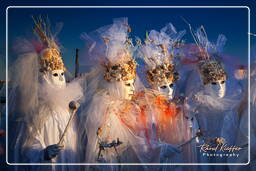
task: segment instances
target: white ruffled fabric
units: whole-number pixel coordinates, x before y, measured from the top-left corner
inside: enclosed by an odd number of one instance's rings
[[[64,147],[61,151],[58,156],[50,161],[46,161],[44,158],[44,150],[47,146],[52,145],[58,143],[66,127],[71,115],[68,104],[73,100],[76,101],[80,99],[82,95],[81,89],[79,85],[75,83],[71,83],[67,87],[60,91],[52,87],[42,88],[42,92],[44,92],[44,96],[39,100],[39,106],[38,113],[35,113],[32,121],[28,122],[24,122],[18,136],[16,150],[16,155],[20,154],[21,157],[19,161],[14,162],[21,163],[76,163],[80,162],[80,153],[78,150],[78,145],[76,117],[75,117],[70,126],[64,138],[63,143]],[[78,169],[80,167],[74,166],[58,166],[50,165],[48,166],[33,166],[25,168],[28,170],[45,170],[47,169],[59,171]]]
[[[85,152],[85,162],[88,163],[156,163],[181,163],[183,157],[177,146],[162,142],[158,142],[151,137],[146,136],[145,132],[146,128],[140,121],[140,116],[141,109],[133,102],[113,99],[107,92],[102,91],[94,96],[86,115],[86,122],[81,122],[83,125],[87,136],[85,149],[81,150]],[[118,138],[123,143],[116,148],[117,153],[114,148],[107,148],[101,152],[102,156],[98,161],[99,145],[99,139],[96,134],[99,127],[103,128],[101,139],[101,141],[106,141],[109,143]],[[94,167],[103,170],[118,170],[131,167],[133,166],[91,166],[84,169],[87,170]],[[137,166],[135,170],[147,169],[147,166]],[[129,108],[131,110],[123,110]],[[163,168],[170,168],[169,166]],[[171,168],[175,168],[172,165]]]
[[[155,67],[164,63],[173,63],[171,62],[175,60],[169,57],[171,54],[176,55],[176,49],[175,45],[180,42],[185,33],[185,30],[177,32],[174,26],[170,23],[163,28],[159,32],[155,30],[151,30],[148,35],[149,40],[145,40],[144,44],[140,45],[136,53],[136,57],[143,59],[147,68],[150,69],[154,69]],[[163,49],[159,46],[163,44],[166,49],[166,54],[163,53]]]
[[[132,40],[130,44],[128,41],[129,27],[127,18],[118,18],[113,20],[113,24],[105,26],[102,27],[88,34],[84,33],[80,36],[85,40],[86,52],[87,53],[83,54],[83,58],[81,61],[81,65],[86,65],[90,64],[97,65],[108,62],[108,63],[113,64],[118,64],[122,63],[127,62],[132,59],[130,57],[131,54],[132,56],[134,48],[133,50]]]

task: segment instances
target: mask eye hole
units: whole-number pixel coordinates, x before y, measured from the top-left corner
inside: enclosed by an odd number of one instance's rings
[[[213,85],[217,85],[217,83],[215,82],[210,83]]]
[[[59,75],[56,73],[54,73],[53,76],[56,77]]]
[[[221,84],[224,84],[225,83],[224,79],[222,82],[221,80]]]
[[[174,84],[172,83],[168,85],[170,86],[168,87],[173,88]]]
[[[168,86],[164,85],[160,87],[162,89],[166,89],[167,87]]]
[[[130,87],[132,85],[129,83],[124,84],[128,87]]]
[[[61,75],[63,76],[64,74],[62,71]]]

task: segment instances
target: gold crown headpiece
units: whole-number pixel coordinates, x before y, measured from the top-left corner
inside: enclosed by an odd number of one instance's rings
[[[226,80],[227,78],[227,74],[224,69],[224,68],[221,63],[215,59],[215,55],[218,54],[224,45],[227,38],[223,35],[219,35],[218,38],[216,45],[212,43],[209,41],[205,30],[203,26],[199,27],[196,32],[193,31],[191,26],[184,18],[184,20],[189,26],[191,34],[197,46],[199,52],[195,54],[198,57],[199,61],[198,68],[203,80],[203,84],[208,84],[212,82],[215,82],[219,80]],[[209,53],[209,49],[213,50],[212,51],[211,54]]]
[[[108,82],[117,81],[125,81],[130,80],[135,78],[136,74],[136,63],[133,59],[125,63],[120,64],[112,65],[109,63],[105,63],[104,66],[106,69],[104,76],[104,79],[108,81]]]
[[[49,34],[50,31],[49,30],[47,31],[46,23],[40,18],[37,19],[37,20],[33,18],[35,25],[33,29],[35,34],[38,36],[44,47],[45,48],[41,51],[40,56],[39,62],[41,66],[40,72],[41,71],[47,71],[58,70],[62,70],[66,71],[60,52],[59,48],[55,41],[51,35],[47,35]]]
[[[103,66],[104,66],[106,70],[105,69],[104,79],[109,82],[118,81],[125,81],[133,79],[136,77],[136,63],[134,59],[132,57],[131,50],[132,44],[132,40],[128,38],[128,36],[127,35],[125,43],[124,41],[124,46],[120,49],[119,50],[115,59],[115,61],[109,61],[104,63]],[[103,37],[103,41],[106,45],[107,44],[111,41],[111,39],[107,37]],[[124,24],[124,25],[127,29],[127,33],[131,33],[131,29],[129,25],[125,23]]]
[[[45,48],[40,54],[40,59],[41,71],[46,71],[61,70],[66,71],[66,69],[65,67],[59,51],[57,49],[53,48]]]
[[[146,71],[147,79],[152,86],[160,86],[164,84],[177,81],[179,79],[179,75],[177,71],[175,71],[175,65],[171,63],[163,63],[163,64],[156,66],[154,69]]]
[[[146,76],[149,83],[153,86],[160,86],[167,83],[172,83],[178,80],[179,79],[179,75],[177,71],[175,70],[175,66],[172,62],[171,64],[170,61],[174,56],[174,54],[173,53],[169,53],[168,49],[165,44],[160,44],[156,45],[154,41],[149,39],[148,35],[146,35],[146,39],[145,42],[148,43],[152,43],[156,46],[157,46],[162,50],[160,50],[158,55],[162,55],[161,59],[157,56],[149,58],[148,59],[154,62],[156,66],[152,69],[146,71]],[[148,58],[146,57],[144,57],[144,60]]]
[[[208,59],[199,63],[199,70],[202,76],[203,82],[204,84],[208,84],[212,82],[215,82],[219,80],[226,80],[227,78],[227,74],[224,69],[224,68],[220,62],[215,60],[210,60]]]

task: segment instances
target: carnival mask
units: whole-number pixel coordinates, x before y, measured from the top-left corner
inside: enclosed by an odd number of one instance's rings
[[[46,79],[50,82],[49,83],[57,87],[62,88],[66,86],[66,82],[64,74],[64,71],[62,70],[53,70],[51,71],[47,71],[47,74],[46,72],[48,79]]]
[[[224,80],[218,80],[214,82],[211,82],[209,85],[211,89],[210,91],[216,96],[220,98],[223,98],[225,96],[226,90],[226,81]]]
[[[158,91],[165,95],[169,100],[173,99],[174,96],[175,86],[173,82],[169,82],[169,83],[162,84],[162,85],[157,87]]]
[[[131,100],[135,90],[134,83],[134,79],[130,79],[132,80],[123,81],[124,83],[124,98],[128,100]]]

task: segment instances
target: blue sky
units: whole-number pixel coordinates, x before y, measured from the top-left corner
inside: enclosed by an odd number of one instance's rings
[[[245,8],[221,8],[223,9],[211,8],[204,9],[200,8],[136,8],[107,8],[103,9],[95,8],[80,8],[76,9],[72,8],[53,8],[39,8],[35,9],[27,8],[12,8],[8,10],[8,18],[9,46],[12,47],[16,38],[20,36],[30,38],[34,36],[32,31],[33,23],[31,16],[48,16],[53,26],[60,21],[64,24],[63,28],[59,34],[58,38],[63,47],[63,55],[64,61],[69,71],[74,72],[74,58],[75,48],[83,49],[84,44],[79,35],[84,32],[89,32],[105,25],[111,24],[113,18],[124,17],[128,17],[128,21],[132,28],[132,37],[137,36],[144,38],[145,32],[147,30],[155,29],[158,30],[165,26],[168,22],[172,22],[178,30],[186,29],[188,34],[184,37],[187,42],[192,42],[191,36],[188,32],[188,27],[181,18],[182,17],[189,21],[194,28],[196,28],[203,24],[211,41],[216,41],[218,34],[224,34],[228,40],[224,50],[228,55],[234,56],[234,59],[246,65],[247,57],[247,52],[248,46],[247,41],[248,19],[248,10]],[[9,56],[11,62],[14,57]]]

